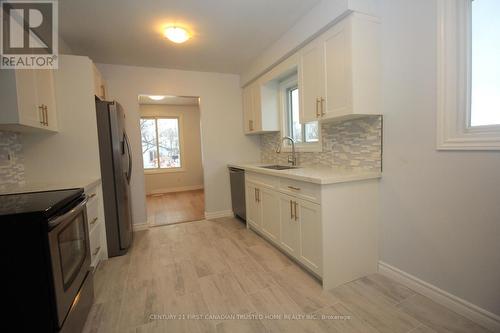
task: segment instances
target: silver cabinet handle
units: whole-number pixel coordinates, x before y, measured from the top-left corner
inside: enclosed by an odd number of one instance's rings
[[[45,126],[48,126],[49,125],[48,120],[48,108],[45,104],[44,106],[45,122]]]
[[[98,218],[97,217],[93,219],[90,223],[91,226],[95,224],[98,220]]]
[[[40,120],[40,124],[43,125],[44,125],[44,110],[43,105],[39,105],[38,107]]]
[[[297,191],[301,190],[301,188],[292,186],[287,186],[289,189]]]
[[[257,202],[260,202],[260,189],[257,189]]]
[[[318,96],[316,99],[316,117],[319,118],[320,116],[319,106],[318,104],[320,103],[320,99]]]
[[[92,256],[94,256],[98,254],[100,250],[101,247],[99,245],[99,248],[98,246],[92,254]]]
[[[294,219],[293,210],[293,203],[291,199],[290,201],[290,219]]]
[[[325,100],[322,96],[320,100],[321,110],[321,116],[324,116],[326,113],[324,109],[325,104]]]
[[[294,213],[295,221],[299,220],[298,219],[297,210],[297,204],[298,206],[297,202],[294,202]]]

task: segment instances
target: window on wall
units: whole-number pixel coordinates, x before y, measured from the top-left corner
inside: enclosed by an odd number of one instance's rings
[[[299,91],[296,77],[294,77],[282,82],[281,87],[283,115],[283,132],[287,136],[289,136],[294,139],[296,143],[296,147],[303,151],[316,151],[320,148],[319,143],[319,125],[317,121],[303,124],[299,122],[300,106]]]
[[[500,0],[472,0],[471,17],[471,62],[471,93],[470,126],[477,126],[500,125]]]
[[[438,76],[437,149],[476,150],[500,150],[500,61],[500,20],[500,0],[439,0],[438,5],[438,46]]]
[[[181,160],[181,143],[179,125],[179,118],[141,118],[140,123],[144,170],[155,170],[179,169],[182,167]]]

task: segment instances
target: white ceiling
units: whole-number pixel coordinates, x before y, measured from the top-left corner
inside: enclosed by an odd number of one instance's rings
[[[89,55],[95,62],[217,72],[239,73],[256,57],[290,28],[300,17],[308,12],[319,0],[120,0],[61,0],[59,4],[60,17],[59,28],[61,36],[76,54]],[[189,28],[193,34],[192,39],[181,45],[172,43],[162,36],[162,26],[173,23]]]
[[[139,95],[138,100],[139,100],[139,104],[149,104],[172,105],[186,105],[191,106],[198,105],[199,103],[199,98],[197,97],[179,96],[168,96],[166,95],[164,99],[156,101],[157,100],[153,100],[148,97],[150,95]]]

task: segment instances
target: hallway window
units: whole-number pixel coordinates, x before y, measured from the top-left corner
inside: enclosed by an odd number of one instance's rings
[[[140,123],[142,147],[144,169],[148,170],[155,169],[172,169],[181,168],[181,150],[179,118],[175,117],[167,118],[141,118]]]

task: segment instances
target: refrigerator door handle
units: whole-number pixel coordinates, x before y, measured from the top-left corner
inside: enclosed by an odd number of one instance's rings
[[[127,149],[128,161],[128,168],[127,177],[127,181],[130,185],[131,174],[132,170],[132,164],[131,151],[128,138],[125,132],[124,134],[124,141],[126,145]]]

